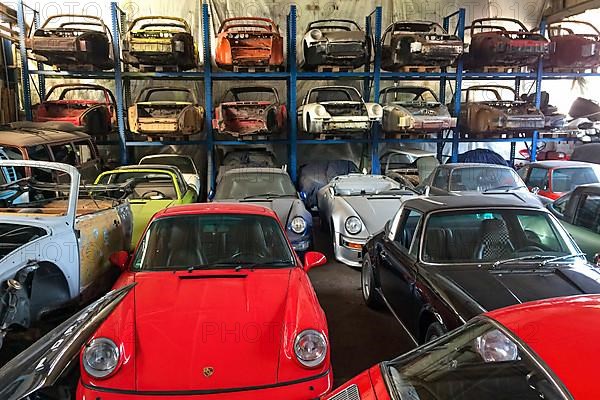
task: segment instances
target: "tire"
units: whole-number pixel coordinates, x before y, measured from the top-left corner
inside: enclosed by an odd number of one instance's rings
[[[363,263],[361,271],[361,290],[365,303],[369,308],[379,310],[384,308],[384,304],[383,300],[380,295],[375,289],[375,280],[373,268],[368,254],[365,253],[363,256]]]
[[[425,336],[425,343],[431,342],[431,341],[435,340],[446,333],[446,331],[442,325],[439,322],[435,321],[430,324],[427,329]]]

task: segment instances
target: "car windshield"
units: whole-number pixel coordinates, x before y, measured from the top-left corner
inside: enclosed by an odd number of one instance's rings
[[[586,167],[584,168],[558,168],[553,170],[552,175],[552,188],[553,192],[567,192],[572,190],[581,185],[600,182],[600,175],[596,169],[591,167]]]
[[[476,320],[436,341],[415,350],[395,360],[383,364],[383,369],[392,390],[400,400],[469,400],[502,399],[536,400],[543,399],[561,400],[565,399],[552,379],[552,372],[542,370],[538,361],[533,359],[520,342],[511,338],[503,329],[487,320]]]
[[[99,88],[72,87],[70,88],[66,88],[53,90],[49,93],[47,97],[47,101],[70,100],[90,100],[103,103],[107,101],[105,94],[105,91]]]
[[[199,215],[183,215],[157,219],[150,226],[143,239],[135,256],[134,268],[144,270],[173,270],[191,268],[202,269],[234,267],[248,265],[259,267],[290,267],[295,265],[294,258],[280,225],[274,217],[246,214],[203,214]]]
[[[116,172],[103,175],[98,179],[98,184],[113,184],[131,182],[130,191],[127,198],[132,200],[136,199],[155,200],[173,200],[178,199],[177,191],[173,179],[168,173],[135,171],[129,171],[125,172]]]
[[[230,89],[225,95],[222,102],[251,102],[262,101],[272,103],[276,103],[277,99],[276,95],[273,89],[264,88],[238,88],[234,89]]]
[[[344,196],[378,195],[403,194],[399,184],[391,179],[380,177],[370,177],[364,176],[357,179],[342,179],[334,185],[335,195]]]
[[[356,89],[352,88],[337,88],[334,87],[330,88],[321,88],[312,90],[310,94],[308,103],[338,102],[348,102],[346,101],[360,102],[362,101],[360,96]]]
[[[165,88],[167,89],[154,89],[145,91],[140,101],[149,102],[176,102],[193,103],[195,102],[192,94],[190,91],[183,89]]]
[[[154,157],[145,158],[140,161],[140,165],[163,165],[174,166],[178,168],[182,173],[187,174],[195,174],[197,173],[194,167],[193,161],[190,158],[186,157],[160,156],[152,156]]]
[[[436,97],[432,91],[426,88],[394,88],[383,92],[381,96],[380,103],[384,104],[391,103],[401,103],[418,102],[437,103],[438,101]]]
[[[523,187],[524,183],[515,171],[509,168],[501,168],[490,166],[481,167],[462,167],[453,169],[450,174],[449,191],[472,191],[481,192],[495,190],[517,189]]]
[[[217,187],[215,195],[215,199],[246,199],[256,197],[297,197],[297,192],[288,175],[284,173],[254,172],[234,172],[225,175]]]
[[[469,102],[477,102],[500,101],[514,101],[516,97],[515,92],[511,88],[505,87],[478,87],[476,88],[472,88],[468,90],[463,91],[462,96],[462,100],[463,102],[467,100],[467,97]]]
[[[30,214],[38,213],[44,215],[44,208],[52,208],[51,212],[45,214],[50,215],[58,215],[67,211],[71,179],[69,175],[61,171],[35,167],[28,168],[8,166],[0,168],[0,208],[8,212],[24,212]]]
[[[424,229],[424,237],[422,259],[426,262],[443,264],[493,262],[525,256],[536,256],[534,258],[563,256],[578,253],[572,243],[566,239],[564,232],[546,211],[526,209],[491,209],[480,210],[442,211],[431,214]]]

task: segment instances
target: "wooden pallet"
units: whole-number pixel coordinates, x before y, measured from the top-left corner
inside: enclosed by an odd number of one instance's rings
[[[164,141],[175,142],[182,142],[189,141],[190,139],[190,135],[172,136],[168,136],[166,137],[162,136],[148,135],[147,137],[147,141],[152,142],[160,142]]]
[[[384,132],[384,139],[398,139],[403,140],[412,139],[410,140],[419,139],[430,139],[438,134],[434,133],[410,132]]]
[[[180,67],[176,65],[152,65],[140,64],[138,67],[139,72],[180,72]]]
[[[480,69],[482,70],[477,70],[477,72],[492,73],[507,73],[522,72],[524,68],[525,67],[517,66],[518,67],[512,66],[484,66]]]
[[[408,72],[429,73],[434,73],[442,71],[440,66],[400,66],[397,71],[398,72]]]
[[[233,72],[247,73],[268,72],[275,72],[279,70],[279,68],[278,67],[268,66],[238,66],[234,65],[233,68]]]
[[[323,65],[319,65],[321,66],[317,66],[317,72],[321,73],[322,72],[332,73],[345,72],[352,72],[356,69],[355,68],[351,66],[341,66]]]
[[[350,133],[346,134],[342,133],[322,133],[314,138],[317,140],[338,140],[359,139],[363,139],[364,137],[362,134],[358,133]]]
[[[552,67],[550,68],[544,68],[545,73],[546,72],[555,73],[584,73],[589,72],[594,73],[598,72],[598,67],[590,68],[578,68],[556,67]]]

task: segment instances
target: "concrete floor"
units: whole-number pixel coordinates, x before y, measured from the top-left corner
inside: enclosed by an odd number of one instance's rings
[[[388,311],[375,311],[368,308],[363,302],[360,284],[360,271],[335,261],[327,235],[319,230],[318,221],[315,221],[315,250],[323,252],[328,257],[328,263],[324,266],[313,269],[309,274],[322,307],[326,314],[328,321],[335,386],[339,386],[357,374],[377,363],[394,358],[412,349],[412,343],[397,320]]]
[[[313,269],[310,273],[311,280],[328,320],[335,385],[337,387],[362,371],[381,361],[391,359],[411,349],[411,341],[403,332],[402,328],[389,312],[371,310],[363,302],[360,286],[360,270],[346,266],[334,260],[327,235],[321,232],[318,219],[315,223],[315,250],[323,252],[329,260],[326,265]],[[46,322],[39,329],[8,336],[0,353],[0,366],[29,346],[36,338],[61,322],[68,316],[62,316]]]

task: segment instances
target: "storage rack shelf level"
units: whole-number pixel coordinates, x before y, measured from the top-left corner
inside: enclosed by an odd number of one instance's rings
[[[115,97],[117,104],[117,125],[121,150],[121,161],[124,165],[129,161],[128,148],[142,146],[185,145],[206,145],[209,163],[208,180],[210,188],[214,188],[215,171],[214,156],[215,146],[238,146],[262,144],[278,144],[287,146],[289,170],[293,180],[297,181],[298,148],[303,145],[360,143],[369,145],[373,173],[379,173],[379,145],[393,143],[415,144],[422,143],[437,143],[440,157],[445,145],[452,144],[451,159],[457,160],[459,144],[464,142],[511,143],[514,157],[514,143],[525,142],[531,146],[534,160],[537,143],[541,141],[553,141],[560,142],[575,139],[567,138],[540,137],[536,131],[529,138],[494,138],[472,139],[462,137],[457,129],[446,135],[438,134],[430,138],[400,139],[382,138],[379,126],[375,126],[370,134],[361,139],[340,139],[320,140],[299,138],[296,119],[297,97],[297,84],[298,80],[313,81],[355,80],[363,82],[363,94],[366,100],[377,101],[382,81],[438,81],[440,85],[440,98],[445,99],[446,85],[454,81],[455,115],[460,114],[460,94],[463,81],[470,80],[513,81],[518,89],[521,81],[535,81],[537,106],[540,100],[542,80],[571,79],[583,77],[598,77],[600,73],[544,73],[541,60],[536,72],[502,72],[496,73],[462,72],[462,60],[458,61],[455,70],[436,72],[381,72],[382,7],[378,7],[366,17],[365,31],[371,36],[374,44],[374,56],[370,65],[360,72],[310,72],[298,71],[296,34],[297,30],[296,6],[291,4],[287,22],[287,65],[285,71],[273,72],[242,73],[214,71],[211,62],[211,39],[209,6],[205,1],[202,5],[202,39],[204,59],[204,69],[197,72],[129,72],[119,57],[115,57],[115,71],[84,72],[44,70],[42,64],[38,64],[38,70],[30,70],[27,63],[22,63],[21,69],[23,77],[24,105],[26,117],[31,120],[31,96],[29,76],[37,75],[39,96],[45,95],[45,77],[79,79],[115,79]],[[156,141],[148,142],[133,138],[126,130],[124,111],[130,103],[129,81],[142,79],[203,81],[206,116],[204,139],[184,141]],[[217,140],[212,129],[211,119],[213,114],[213,85],[215,81],[234,81],[285,81],[287,88],[287,105],[289,116],[287,134],[285,139],[251,141]],[[113,53],[121,55],[121,41],[126,28],[126,15],[115,2],[111,3]],[[449,30],[451,22],[455,21],[454,33],[464,39],[465,9],[460,10],[444,18],[444,27]],[[25,6],[21,0],[17,8],[20,37],[21,60],[26,60],[25,41]],[[39,14],[34,11],[34,27],[39,26]]]

